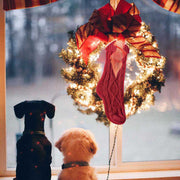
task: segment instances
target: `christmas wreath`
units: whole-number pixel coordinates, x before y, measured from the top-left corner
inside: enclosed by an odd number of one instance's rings
[[[112,59],[112,55],[117,60],[118,55],[125,51],[127,55],[127,61],[124,61],[124,66],[121,61],[121,68],[117,69],[116,62],[111,62],[109,66],[113,71],[108,74],[112,73],[114,78],[121,76],[122,80],[121,84],[114,85],[113,89],[117,89],[121,88],[120,96],[123,96],[123,103],[121,111],[121,115],[123,115],[123,108],[124,106],[126,119],[138,111],[149,109],[154,102],[154,94],[156,91],[160,91],[165,82],[165,79],[163,74],[163,70],[165,63],[165,58],[159,55],[158,45],[153,35],[151,34],[149,26],[142,22],[139,15],[139,11],[134,4],[128,4],[125,0],[121,0],[115,11],[109,3],[97,10],[95,10],[87,23],[79,27],[69,40],[67,48],[61,50],[60,57],[70,66],[61,70],[62,75],[66,81],[70,83],[67,89],[67,93],[72,97],[80,112],[88,114],[95,113],[98,115],[96,120],[102,122],[106,125],[109,125],[110,121],[109,120],[112,116],[107,113],[108,111],[109,105],[105,106],[109,101],[105,103],[106,99],[100,98],[96,91],[99,81],[100,83],[102,67],[98,60],[103,51],[106,50],[106,56],[108,51],[112,51],[109,57]],[[118,93],[117,96],[110,99],[114,99],[114,101],[111,106],[117,105],[117,101],[116,98],[120,98]],[[117,74],[124,71],[125,75],[125,82],[123,78],[123,74],[119,75]],[[108,68],[107,59],[104,70]],[[125,118],[124,120],[115,124],[121,124],[125,122]],[[121,45],[114,45],[119,43],[120,41]],[[111,50],[115,47],[115,51]],[[110,80],[108,80],[107,84],[108,85]],[[112,91],[112,94],[117,93]],[[103,90],[105,86],[100,89]],[[111,46],[111,49],[107,49]]]

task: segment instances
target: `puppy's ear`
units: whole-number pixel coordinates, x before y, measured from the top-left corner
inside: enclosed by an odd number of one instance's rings
[[[25,113],[25,109],[26,101],[22,102],[14,106],[14,111],[17,118],[22,118],[23,117]]]
[[[62,151],[62,147],[61,144],[62,146],[63,137],[62,137],[55,143],[55,147],[59,149],[61,151]]]
[[[90,144],[90,151],[93,155],[94,154],[96,153],[98,148],[97,149],[97,144],[93,141],[91,141]]]
[[[52,119],[54,117],[55,113],[55,106],[45,101],[43,101],[44,103],[46,113],[48,117],[48,118]]]

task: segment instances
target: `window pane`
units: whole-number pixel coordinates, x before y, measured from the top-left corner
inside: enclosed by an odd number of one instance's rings
[[[67,42],[68,41],[67,32],[71,30],[75,30],[77,26],[86,22],[90,16],[94,8],[99,8],[108,1],[106,0],[99,1],[97,0],[92,1],[74,0],[67,0],[62,2],[62,1],[45,6],[23,10],[17,10],[6,12],[6,55],[6,68],[7,76],[6,80],[7,86],[6,93],[6,108],[7,130],[7,166],[8,168],[16,166],[16,142],[18,135],[22,133],[24,128],[24,119],[16,119],[13,108],[13,106],[25,100],[45,100],[55,105],[56,107],[56,114],[52,121],[46,117],[45,124],[45,131],[46,135],[51,142],[53,147],[52,157],[53,155],[53,167],[61,166],[62,160],[61,152],[54,148],[54,144],[66,129],[73,127],[79,127],[91,130],[95,136],[99,149],[93,160],[91,161],[93,165],[105,165],[108,163],[109,145],[109,129],[102,124],[95,121],[96,117],[95,115],[88,116],[81,114],[73,104],[73,100],[67,95],[66,90],[67,85],[61,77],[60,70],[65,64],[59,59],[58,55],[62,48],[66,48]]]
[[[158,41],[160,49],[161,54],[167,57],[167,62],[165,70],[166,80],[165,87],[162,87],[162,92],[154,94],[156,98],[155,105],[148,111],[144,111],[129,118],[123,127],[123,139],[122,150],[123,152],[122,157],[123,161],[140,161],[163,160],[173,160],[180,159],[180,90],[180,32],[180,22],[179,15],[169,12],[152,3],[144,1],[140,1],[136,0],[135,2],[140,10],[142,19],[151,27],[151,31],[156,37]]]

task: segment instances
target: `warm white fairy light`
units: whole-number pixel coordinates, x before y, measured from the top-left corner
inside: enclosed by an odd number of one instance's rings
[[[156,48],[158,48],[158,45],[156,41],[152,43],[152,46]]]
[[[79,63],[81,63],[85,62],[84,61],[81,57],[79,61],[81,62]]]
[[[155,67],[150,67],[152,68],[148,68],[147,71],[147,75],[149,75],[153,73],[155,69],[153,68]]]
[[[75,53],[79,55],[80,57],[80,53],[79,50],[75,49]]]
[[[91,104],[92,94],[91,90],[89,89],[83,89],[79,90],[79,91],[78,95],[79,94],[76,99],[77,101],[78,102],[84,106],[86,106],[86,107],[90,105]]]
[[[135,89],[134,92],[135,95],[140,95],[140,90]]]
[[[75,70],[71,67],[67,68],[67,71],[71,73],[73,72],[71,71]]]
[[[70,86],[72,88],[77,88],[77,84],[73,83],[71,83]]]
[[[88,107],[93,111],[97,108],[96,107],[91,105],[91,106]]]
[[[89,82],[88,87],[91,88],[95,87],[95,82],[91,83],[90,84]]]

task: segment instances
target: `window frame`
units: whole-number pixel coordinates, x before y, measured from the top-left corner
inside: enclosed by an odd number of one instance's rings
[[[5,49],[5,13],[3,9],[3,0],[0,0],[0,55],[0,100],[1,98],[0,105],[0,159],[0,177],[2,176],[6,177],[15,176],[15,169],[7,169],[6,166],[6,132],[6,72]],[[114,151],[112,158],[111,167],[111,173],[123,173],[132,172],[163,171],[176,171],[180,172],[180,160],[161,161],[157,161],[135,162],[122,162],[122,133],[123,129],[120,125],[118,129],[118,134]],[[113,146],[115,127],[115,125],[111,124],[110,127],[110,153]],[[108,167],[106,166],[99,167],[99,165],[96,169],[97,173],[102,174],[106,174]],[[59,173],[59,169],[53,169],[52,171],[52,175],[56,175]],[[173,179],[172,177],[171,180]]]

